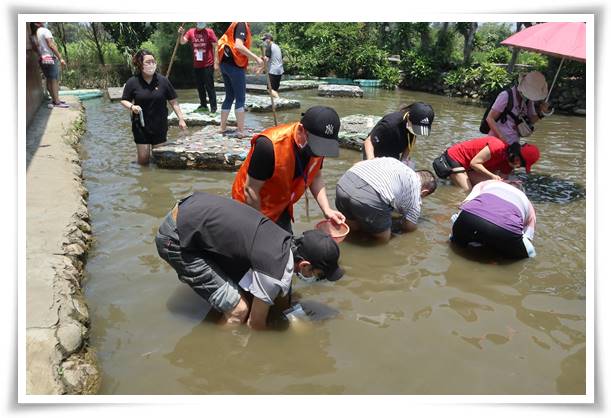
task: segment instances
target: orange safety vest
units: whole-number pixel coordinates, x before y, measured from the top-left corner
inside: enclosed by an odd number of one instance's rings
[[[239,22],[232,22],[229,27],[218,42],[217,49],[218,62],[221,63],[224,54],[225,46],[228,46],[232,52],[235,64],[239,67],[244,68],[248,67],[248,56],[241,54],[235,47],[235,38],[234,36],[235,28]],[[251,41],[251,34],[249,24],[245,22],[246,28],[246,39],[244,42],[245,47],[250,49]]]
[[[306,187],[309,187],[320,170],[323,159],[322,157],[311,157],[301,176],[294,178],[296,159],[297,146],[294,139],[299,122],[289,124],[285,124],[270,128],[254,136],[251,142],[251,148],[234,181],[232,189],[232,198],[244,203],[246,202],[244,189],[248,170],[257,137],[264,136],[270,139],[273,145],[275,161],[273,176],[265,182],[260,192],[261,212],[276,222],[287,207],[290,215],[293,220],[293,206],[301,197],[305,191]]]

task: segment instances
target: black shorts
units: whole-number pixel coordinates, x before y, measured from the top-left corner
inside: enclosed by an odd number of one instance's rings
[[[521,234],[517,234],[500,227],[476,215],[470,213],[462,210],[453,225],[451,241],[461,246],[466,247],[471,242],[480,244],[491,249],[504,257],[518,259],[529,257],[528,252],[524,244]]]
[[[135,144],[146,145],[146,144],[153,145],[157,145],[167,141],[167,129],[162,132],[152,132],[145,127],[141,126],[138,118],[138,122],[132,121],[132,131]]]
[[[280,84],[281,79],[282,75],[278,75],[270,74],[269,73],[270,83],[272,90],[277,91],[279,90]]]

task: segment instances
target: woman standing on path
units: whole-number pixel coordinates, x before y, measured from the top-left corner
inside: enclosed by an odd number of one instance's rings
[[[237,133],[238,137],[244,137],[244,122],[245,118],[244,111],[246,88],[245,74],[249,59],[250,58],[256,61],[259,66],[263,66],[263,60],[249,50],[251,43],[251,34],[248,22],[232,22],[227,30],[218,42],[218,59],[225,87],[225,98],[221,107],[221,122],[220,131],[225,132],[227,121],[232,104],[235,99],[235,113],[237,124]]]
[[[168,126],[167,118],[168,112],[165,101],[169,101],[179,120],[179,127],[184,130],[187,126],[177,100],[175,89],[167,78],[156,72],[157,67],[155,58],[152,53],[146,50],[140,50],[134,56],[132,60],[137,70],[137,74],[128,79],[124,88],[121,103],[124,107],[130,110],[132,118],[132,131],[137,148],[137,162],[142,165],[148,165],[150,158],[151,147],[156,148],[166,141]]]

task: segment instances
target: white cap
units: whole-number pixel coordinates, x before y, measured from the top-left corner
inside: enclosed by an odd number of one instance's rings
[[[521,77],[517,88],[520,93],[528,99],[534,101],[544,100],[547,97],[548,89],[547,83],[543,74],[538,71],[531,71]]]

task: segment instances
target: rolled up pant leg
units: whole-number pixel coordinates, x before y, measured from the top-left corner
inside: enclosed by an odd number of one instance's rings
[[[240,294],[237,286],[220,268],[215,262],[201,254],[183,251],[180,247],[175,223],[169,213],[164,220],[156,237],[156,243],[158,254],[174,268],[180,281],[187,284],[199,295],[207,301],[217,310],[223,312],[233,311],[240,299]]]

